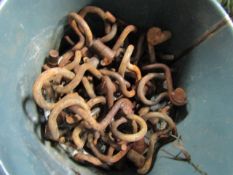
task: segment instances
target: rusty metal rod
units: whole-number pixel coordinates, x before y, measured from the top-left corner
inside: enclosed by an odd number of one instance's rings
[[[101,160],[106,163],[110,165],[118,161],[127,154],[128,150],[129,149],[124,150],[120,150],[117,154],[111,156],[102,154],[96,147],[93,142],[93,137],[90,133],[88,136],[88,143],[90,147],[90,148],[95,155],[96,156]]]
[[[164,75],[162,75],[158,73],[148,73],[148,74],[144,76],[141,80],[138,85],[137,91],[137,95],[142,102],[147,105],[153,105],[157,104],[163,99],[168,96],[168,93],[166,92],[161,93],[155,98],[157,99],[152,100],[148,100],[146,97],[146,95],[144,91],[144,89],[146,85],[146,83],[152,79],[156,78],[160,79],[164,79]]]
[[[126,115],[126,116],[128,119],[136,121],[139,126],[140,126],[140,130],[138,132],[130,134],[125,134],[120,131],[117,129],[122,123],[126,123],[128,121],[124,118],[122,118],[112,123],[112,125],[111,130],[114,135],[118,138],[124,141],[129,142],[134,142],[139,140],[143,138],[145,135],[147,131],[147,125],[144,120],[140,117],[134,114],[130,114],[132,115]]]
[[[52,68],[47,70],[43,72],[42,72],[36,80],[33,86],[33,96],[36,102],[41,108],[50,110],[53,109],[56,103],[52,102],[47,102],[43,96],[42,92],[42,88],[45,83],[47,83],[52,80],[57,76],[61,76],[60,75],[68,79],[73,79],[75,76],[76,75],[72,72],[64,68]]]
[[[144,66],[142,69],[145,70],[157,70],[159,69],[164,71],[167,84],[168,92],[169,97],[171,101],[174,105],[181,106],[186,104],[187,103],[187,99],[186,94],[183,88],[178,88],[174,90],[173,88],[173,84],[172,77],[170,69],[167,65],[159,63],[155,63],[157,64],[152,64]]]
[[[60,93],[68,93],[72,91],[72,90],[78,86],[82,79],[86,71],[88,71],[92,73],[93,75],[99,79],[103,76],[102,75],[93,65],[89,63],[86,63],[81,65],[77,67],[76,67],[75,71],[76,75],[75,76],[67,85],[63,86],[64,85],[54,86],[54,88],[55,90]]]
[[[129,91],[127,90],[126,83],[123,77],[117,73],[112,71],[110,71],[106,69],[100,69],[100,72],[104,75],[110,76],[112,78],[116,79],[119,83],[121,90],[124,96],[125,95],[126,97],[130,97],[129,98],[134,96],[135,94],[135,90],[133,89]]]

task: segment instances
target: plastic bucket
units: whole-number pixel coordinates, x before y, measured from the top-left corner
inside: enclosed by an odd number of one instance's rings
[[[110,172],[96,170],[96,169],[75,164],[64,156],[59,154],[52,148],[39,140],[36,133],[38,128],[38,114],[32,98],[32,85],[39,72],[44,59],[50,49],[58,46],[59,36],[63,28],[65,17],[70,11],[76,11],[88,4],[97,5],[112,12],[128,22],[143,27],[155,25],[172,31],[173,37],[162,49],[175,54],[177,60],[175,65],[179,79],[176,81],[185,88],[189,97],[188,106],[188,116],[178,124],[178,129],[183,138],[184,142],[192,157],[193,162],[210,175],[233,174],[232,164],[233,160],[233,115],[233,89],[233,60],[232,56],[233,40],[232,25],[228,17],[214,0],[143,0],[104,0],[100,1],[94,0],[52,0],[48,1],[44,0],[18,1],[0,0],[0,56],[1,60],[0,67],[0,110],[1,114],[0,131],[0,174],[28,175],[67,174],[75,174],[74,170],[82,175],[97,174],[110,174]],[[189,164],[164,158],[165,154],[160,151],[154,166],[150,174],[162,174],[166,175],[179,174],[198,174]],[[134,174],[129,172],[111,172],[111,174]],[[166,145],[166,149],[172,149],[172,145]]]

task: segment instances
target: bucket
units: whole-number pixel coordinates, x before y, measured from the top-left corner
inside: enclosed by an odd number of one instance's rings
[[[75,163],[64,155],[59,153],[47,143],[41,141],[38,121],[39,115],[32,97],[32,86],[41,69],[45,57],[50,49],[58,48],[67,14],[72,11],[76,11],[89,4],[95,5],[112,12],[118,17],[130,23],[143,28],[155,26],[170,30],[173,36],[166,44],[162,45],[160,49],[175,55],[174,68],[176,66],[177,84],[185,88],[188,96],[187,117],[178,123],[178,129],[186,148],[192,156],[192,163],[177,161],[166,158],[165,152],[159,151],[150,174],[157,175],[190,174],[205,173],[213,175],[227,174],[233,174],[232,164],[233,160],[233,106],[233,89],[233,60],[232,56],[233,40],[232,22],[217,2],[213,0],[143,0],[100,0],[68,0],[33,0],[29,1],[23,0],[18,1],[6,0],[0,0],[0,56],[1,60],[0,77],[0,110],[1,114],[0,131],[0,174],[19,175],[78,174],[85,175],[97,174],[101,175],[108,174],[134,174],[134,171],[105,171]],[[170,150],[174,149],[173,144],[168,144],[163,149]]]

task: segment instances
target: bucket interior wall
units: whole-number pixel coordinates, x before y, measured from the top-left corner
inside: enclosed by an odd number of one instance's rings
[[[224,174],[233,174],[231,164],[233,160],[233,153],[229,150],[233,147],[232,138],[232,116],[233,108],[229,107],[233,102],[232,97],[233,73],[232,69],[233,63],[230,52],[233,45],[232,25],[227,22],[216,30],[214,34],[206,39],[186,54],[183,53],[195,44],[204,34],[223,21],[227,21],[228,17],[214,0],[146,0],[100,0],[68,0],[40,0],[22,1],[2,0],[0,4],[0,56],[1,60],[0,79],[0,100],[1,117],[0,128],[0,173],[40,175],[57,174],[74,174],[74,171],[87,175],[96,174],[109,174],[111,173],[93,168],[75,164],[48,145],[41,142],[37,135],[38,129],[38,112],[32,98],[32,86],[41,69],[45,57],[50,49],[58,48],[67,14],[72,11],[76,11],[89,4],[96,5],[110,11],[118,17],[130,23],[146,29],[154,25],[172,31],[172,39],[159,48],[165,52],[173,54],[179,59],[176,63],[178,77],[177,82],[187,90],[189,100],[188,105],[188,117],[178,125],[179,132],[183,137],[185,144],[193,157],[193,161],[210,174],[220,174],[224,168]],[[164,158],[165,154],[159,151],[153,170],[149,174],[195,174],[194,169],[188,164]],[[135,174],[134,170],[129,172],[119,172],[122,174]],[[169,145],[165,149],[172,150],[173,146]],[[119,174],[115,171],[110,174]]]

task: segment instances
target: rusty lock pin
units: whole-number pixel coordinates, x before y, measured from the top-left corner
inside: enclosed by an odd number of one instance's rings
[[[145,70],[158,69],[162,69],[164,71],[166,80],[167,81],[168,93],[170,99],[173,104],[177,106],[182,106],[186,104],[187,103],[187,99],[186,94],[184,90],[185,89],[179,88],[173,89],[173,84],[172,77],[170,69],[167,65],[159,63],[155,63],[157,64],[151,64],[143,67],[142,69]]]
[[[147,35],[147,37],[148,49],[150,61],[152,63],[156,63],[156,56],[155,52],[154,47],[155,46],[164,42],[171,38],[171,32],[167,31],[161,31],[161,29],[157,27],[152,27],[148,30]]]
[[[69,20],[70,18],[74,20],[75,20],[80,28],[80,30],[82,29],[84,34],[86,38],[86,42],[87,46],[91,48],[97,52],[104,60],[108,60],[108,64],[109,62],[110,64],[115,56],[116,52],[115,52],[102,42],[98,39],[93,40],[93,35],[91,30],[89,26],[83,18],[79,15],[73,12],[69,14]]]

